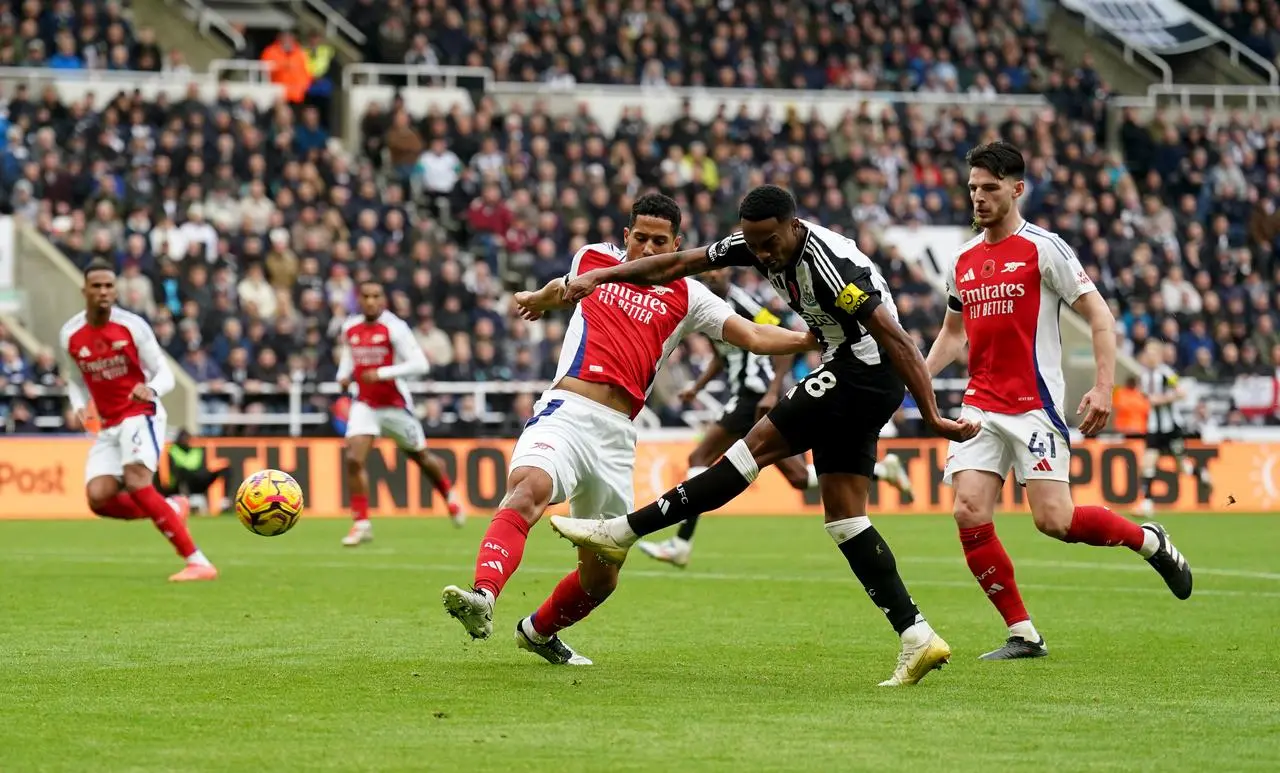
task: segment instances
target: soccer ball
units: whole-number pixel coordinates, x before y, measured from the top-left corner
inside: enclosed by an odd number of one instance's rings
[[[240,522],[250,531],[263,536],[275,536],[285,533],[295,525],[303,511],[304,505],[301,487],[292,476],[279,470],[267,469],[258,472],[246,478],[238,489],[235,499],[235,510]]]

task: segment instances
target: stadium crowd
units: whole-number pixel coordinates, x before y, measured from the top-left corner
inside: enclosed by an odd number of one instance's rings
[[[183,53],[177,48],[164,53],[157,42],[155,30],[145,26],[134,28],[120,0],[57,0],[48,3],[37,0],[0,0],[0,67],[20,67],[85,70],[190,72]]]
[[[64,105],[51,88],[37,94],[20,85],[4,99],[5,143],[0,152],[0,200],[34,224],[79,264],[100,256],[120,266],[121,304],[151,318],[163,345],[192,377],[208,386],[204,410],[281,410],[286,385],[332,380],[336,365],[331,343],[363,277],[377,277],[391,289],[394,310],[412,323],[440,381],[526,381],[551,377],[564,333],[564,319],[528,324],[509,314],[509,292],[562,276],[575,249],[589,241],[619,239],[631,198],[653,186],[674,194],[686,210],[685,242],[699,245],[732,227],[737,198],[757,183],[774,182],[795,190],[803,214],[853,235],[888,275],[905,325],[923,347],[933,338],[944,312],[938,294],[882,235],[888,224],[968,225],[963,155],[976,143],[1002,136],[1026,149],[1030,162],[1024,214],[1071,242],[1114,307],[1128,352],[1154,336],[1169,343],[1169,360],[1188,375],[1215,384],[1280,368],[1276,249],[1280,244],[1280,126],[1250,114],[1121,116],[1118,154],[1105,151],[1107,87],[1087,65],[1048,76],[1050,109],[966,117],[961,110],[898,105],[881,113],[855,104],[835,127],[787,110],[759,117],[725,112],[706,124],[686,114],[667,125],[652,125],[634,108],[608,137],[588,114],[549,116],[535,109],[504,114],[488,99],[474,111],[410,116],[400,102],[372,106],[360,123],[359,151],[351,158],[338,151],[313,104],[259,109],[249,101],[162,98],[148,104],[135,94]],[[529,394],[493,400],[484,413],[470,396],[430,398],[422,410],[432,432],[509,432],[532,402]],[[21,386],[57,379],[56,362],[0,343],[0,412],[10,423],[59,412],[56,402],[23,396]],[[656,386],[651,405],[666,424],[683,420],[677,393],[712,356],[704,341],[679,350]],[[391,1],[385,10],[470,39],[490,2],[457,10],[444,3]],[[606,16],[638,36],[665,23],[632,4]],[[748,2],[726,12],[700,3],[698,13],[740,15],[747,29],[769,16],[763,6]],[[560,23],[588,30],[600,20],[525,17],[520,24],[545,32]],[[316,397],[309,409],[326,411],[329,399]],[[741,283],[757,289],[758,277],[744,272]]]
[[[675,0],[601,0],[597,2],[532,4],[510,0],[477,0],[464,4],[440,0],[340,0],[339,4],[366,37],[365,60],[394,63],[485,66],[493,69],[497,80],[551,83],[566,87],[579,83],[736,87],[995,93],[1041,93],[1067,81],[1071,76],[1040,30],[1041,4],[1022,0],[958,3],[933,0],[911,4],[831,2],[820,0],[784,3]]]

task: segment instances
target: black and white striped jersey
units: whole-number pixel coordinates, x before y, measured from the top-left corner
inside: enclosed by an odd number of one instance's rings
[[[764,395],[775,376],[771,358],[746,351],[721,340],[712,340],[717,356],[724,362],[726,379],[731,395],[746,392]],[[731,285],[725,300],[736,313],[758,324],[767,325],[780,325],[780,319],[748,292],[739,287]]]
[[[1140,390],[1148,399],[1165,396],[1176,392],[1178,380],[1175,371],[1162,363],[1154,368],[1142,368],[1139,377]],[[1182,428],[1173,403],[1161,405],[1151,405],[1148,414],[1148,425],[1147,430],[1149,434],[1167,434],[1179,432]]]
[[[806,232],[802,239],[799,258],[779,272],[770,272],[751,252],[739,232],[708,246],[708,261],[716,266],[752,266],[766,276],[776,290],[805,322],[811,331],[823,344],[823,363],[837,358],[852,357],[863,365],[880,369],[888,363],[877,343],[862,324],[880,305],[884,305],[896,320],[897,314],[887,283],[872,260],[861,252],[854,241],[813,222],[801,220]]]

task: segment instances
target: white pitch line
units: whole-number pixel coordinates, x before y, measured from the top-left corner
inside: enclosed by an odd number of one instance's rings
[[[645,579],[697,580],[719,582],[757,582],[801,584],[816,583],[830,584],[834,578],[830,575],[779,575],[756,573],[731,573],[664,570],[627,569],[623,576]],[[474,571],[472,565],[423,563],[359,563],[355,561],[294,561],[288,565],[314,569],[344,570],[358,568],[364,570],[418,572],[455,572],[461,575]],[[1019,583],[1021,588],[1038,591],[1095,592],[1119,592],[1167,596],[1169,591],[1157,586],[1134,586]],[[93,556],[62,556],[52,553],[35,552],[0,554],[5,557],[28,561],[56,559],[69,563],[102,564],[138,563],[136,557],[115,555]],[[1266,598],[1280,598],[1280,592],[1216,589],[1196,589],[1195,596]],[[973,588],[974,582],[908,578],[908,586],[958,588]],[[218,561],[219,566],[264,568],[274,566],[272,562],[231,559]],[[567,568],[528,566],[519,569],[522,574],[559,575],[567,572]],[[1066,562],[1064,568],[1111,570],[1115,565]],[[926,558],[921,563],[944,563],[942,559]],[[1264,578],[1280,578],[1262,573]]]

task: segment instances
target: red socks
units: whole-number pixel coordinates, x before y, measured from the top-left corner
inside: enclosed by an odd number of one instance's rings
[[[452,483],[446,475],[442,472],[438,479],[433,481],[433,487],[440,495],[446,498],[449,496],[452,488]]]
[[[367,495],[361,495],[353,494],[350,499],[354,520],[358,522],[363,521],[368,521],[369,517],[368,512],[368,499]]]
[[[105,517],[124,520],[133,520],[147,518],[148,514],[140,508],[127,492],[121,490],[111,499],[100,505],[93,510],[96,514]]]
[[[996,607],[1008,626],[1030,619],[1016,585],[1012,562],[999,540],[993,523],[987,523],[976,527],[960,529],[959,536],[969,568],[992,604]]]
[[[139,508],[149,516],[157,528],[171,543],[182,558],[187,558],[196,553],[197,549],[184,522],[159,492],[152,485],[133,492],[130,495]]]
[[[507,508],[498,511],[487,528],[477,558],[473,585],[478,590],[486,590],[496,598],[509,578],[514,574],[522,558],[530,526],[516,510]]]
[[[561,580],[550,595],[532,616],[532,627],[540,634],[548,637],[580,621],[605,600],[593,598],[583,589],[578,571],[576,569]]]
[[[1144,541],[1144,535],[1141,527],[1137,524],[1103,506],[1075,506],[1072,521],[1064,541],[1070,543],[1081,543],[1094,546],[1108,547],[1122,545],[1136,551],[1140,551]]]

